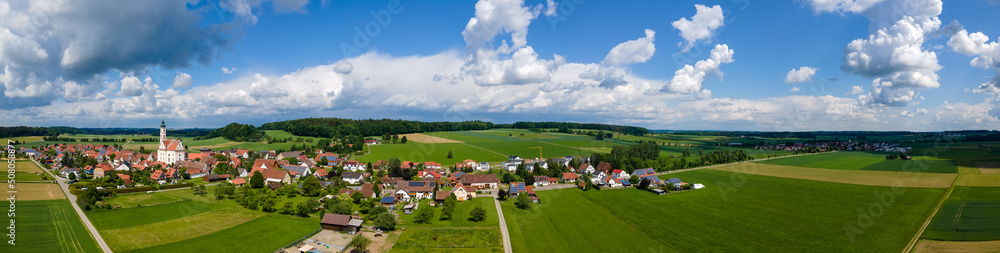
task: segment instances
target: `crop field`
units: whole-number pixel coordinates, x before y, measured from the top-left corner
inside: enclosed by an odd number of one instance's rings
[[[34,173],[39,173],[44,171],[33,162],[25,160],[19,160],[15,162],[15,170],[19,172]]]
[[[907,188],[902,194],[895,194],[891,205],[880,204],[877,194],[893,194],[894,188],[887,187],[843,184],[772,177],[708,170],[699,170],[668,175],[688,182],[705,184],[705,189],[671,193],[662,196],[634,189],[587,191],[568,189],[537,192],[543,204],[536,204],[529,210],[520,210],[505,202],[503,207],[515,252],[594,252],[599,251],[662,252],[719,252],[742,251],[785,252],[858,252],[899,252],[904,248],[932,210],[933,205],[946,189]],[[858,209],[864,209],[879,204],[880,210],[870,222],[860,223]]]
[[[269,214],[241,224],[190,239],[141,249],[132,252],[262,252],[272,252],[293,242],[315,231],[321,227],[316,219],[298,218],[285,215]]]
[[[420,133],[415,133],[411,134],[402,134],[399,138],[407,137],[407,141],[411,141],[425,143],[460,143],[460,141],[453,140],[434,136],[427,135]]]
[[[400,220],[403,220],[397,225],[409,228],[418,227],[491,227],[498,228],[499,220],[492,197],[479,197],[460,203],[456,206],[451,220],[440,220],[441,211],[441,207],[432,207],[428,205],[429,200],[421,201],[419,209],[430,208],[435,211],[430,223],[426,224],[418,224],[412,221],[416,218],[416,213],[409,215],[400,213]],[[487,215],[486,220],[479,222],[475,222],[468,220],[471,216],[469,214],[472,209],[477,206],[481,207],[486,211]]]
[[[16,240],[15,245],[8,244],[6,238],[0,246],[0,252],[10,253],[21,252],[101,252],[95,241],[90,235],[68,200],[37,200],[35,201],[18,201],[16,211]]]
[[[362,162],[374,162],[378,160],[385,160],[396,157],[403,161],[423,162],[426,161],[434,161],[442,164],[442,166],[452,166],[466,159],[470,159],[489,162],[507,160],[508,157],[462,143],[435,143],[431,144],[423,143],[409,142],[405,144],[382,144],[369,146],[372,152],[357,159]],[[453,158],[447,158],[447,152],[453,151]]]
[[[963,186],[1000,186],[1000,174],[962,174],[958,180],[957,179],[956,185]]]
[[[754,163],[742,163],[717,167],[711,169],[734,172],[789,178],[862,185],[883,186],[917,187],[926,188],[949,188],[958,174],[930,173],[917,173],[886,171],[849,170],[827,169],[777,165]]]
[[[403,231],[390,252],[503,252],[503,247],[502,240],[499,229],[493,228],[485,228],[481,229],[473,228],[409,228],[405,231]]]
[[[210,196],[197,196],[187,189],[150,193],[142,193],[122,195],[109,200],[108,202],[130,207],[114,210],[89,212],[88,216],[114,251],[119,252],[139,251],[144,252],[184,252],[196,249],[214,252],[223,251],[228,252],[235,248],[259,252],[269,252],[286,245],[318,229],[319,225],[316,219],[271,214],[246,209],[238,206],[232,200],[216,201]]]
[[[769,160],[758,162],[764,164],[787,165],[805,167],[830,169],[857,170],[898,171],[928,172],[937,173],[958,173],[957,162],[953,160],[940,159],[927,156],[914,156],[912,160],[889,160],[885,159],[886,153],[871,152],[839,151],[805,156],[801,156]]]
[[[996,252],[996,249],[1000,248],[1000,241],[941,241],[921,239],[913,250],[914,253],[989,253]]]
[[[949,197],[942,206],[922,236],[927,239],[951,241],[979,241],[1000,240],[1000,191],[1000,187],[972,187],[960,186],[955,188]]]
[[[57,184],[49,182],[50,183],[20,183],[16,185],[16,189],[18,192],[18,200],[43,200],[66,199],[65,195]]]

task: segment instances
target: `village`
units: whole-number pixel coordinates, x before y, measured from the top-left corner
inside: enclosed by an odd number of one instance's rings
[[[704,188],[702,184],[691,184],[676,178],[662,180],[653,168],[638,169],[631,173],[615,168],[606,161],[591,166],[589,157],[570,156],[546,159],[525,159],[512,155],[505,161],[496,163],[478,162],[470,159],[448,166],[432,161],[401,161],[394,159],[365,163],[352,159],[351,155],[331,153],[318,149],[313,152],[235,149],[215,150],[205,148],[190,153],[181,140],[166,138],[166,123],[162,124],[158,150],[147,152],[121,149],[115,145],[85,144],[54,144],[31,148],[23,147],[17,152],[38,162],[67,181],[72,193],[81,194],[89,190],[102,196],[128,194],[144,194],[175,188],[188,188],[203,195],[207,192],[204,186],[231,187],[228,196],[258,188],[272,192],[294,192],[319,196],[299,205],[309,207],[304,211],[294,211],[290,204],[284,207],[268,207],[265,201],[245,200],[252,198],[235,197],[241,205],[255,210],[259,204],[265,212],[281,209],[280,213],[308,216],[319,211],[322,232],[299,243],[303,252],[325,248],[347,248],[352,242],[331,239],[323,240],[317,238],[338,238],[335,233],[356,234],[362,231],[373,232],[370,239],[378,239],[382,232],[394,229],[395,225],[421,218],[404,218],[399,216],[422,216],[421,209],[444,207],[476,198],[491,198],[514,201],[519,208],[530,208],[531,203],[541,203],[536,191],[577,187],[582,190],[639,188],[661,195],[669,192]],[[88,203],[77,201],[84,210],[123,208],[101,201]],[[557,166],[564,172],[551,176],[533,172]],[[354,200],[355,206],[337,209],[338,199]],[[383,212],[391,216],[392,222],[374,221]],[[364,145],[383,145],[379,139],[366,139]],[[225,195],[217,189],[215,194],[224,200]],[[400,171],[408,171],[409,177],[400,176]],[[310,189],[310,184],[318,185],[320,189]]]

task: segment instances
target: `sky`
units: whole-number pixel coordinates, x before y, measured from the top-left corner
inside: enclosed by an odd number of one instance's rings
[[[634,125],[651,129],[781,131],[883,130],[936,131],[1000,128],[1000,24],[998,0],[902,0],[682,1],[496,0],[433,2],[422,1],[198,0],[102,1],[78,0],[0,0],[0,126],[155,127],[164,119],[169,128],[216,128],[233,122],[255,124],[310,117],[383,118],[429,121],[561,121]]]

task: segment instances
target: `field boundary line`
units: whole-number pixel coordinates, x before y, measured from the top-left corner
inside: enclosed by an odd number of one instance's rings
[[[947,193],[941,198],[931,214],[929,216],[921,227],[902,252],[904,253],[908,253],[912,251],[916,245],[925,230],[936,215],[940,209],[953,192],[956,186],[956,183],[961,177],[956,176],[952,183],[952,184]]]
[[[481,149],[504,157],[510,157],[507,155],[505,155],[501,153],[491,150],[481,147],[470,144],[463,142],[461,143],[467,145],[468,145],[473,147]]]

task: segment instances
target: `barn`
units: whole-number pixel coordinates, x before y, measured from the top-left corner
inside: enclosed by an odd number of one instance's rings
[[[348,215],[342,215],[338,214],[326,213],[323,217],[321,221],[321,225],[323,229],[346,232],[355,233],[359,231],[361,227],[363,220],[358,219],[354,219]]]

